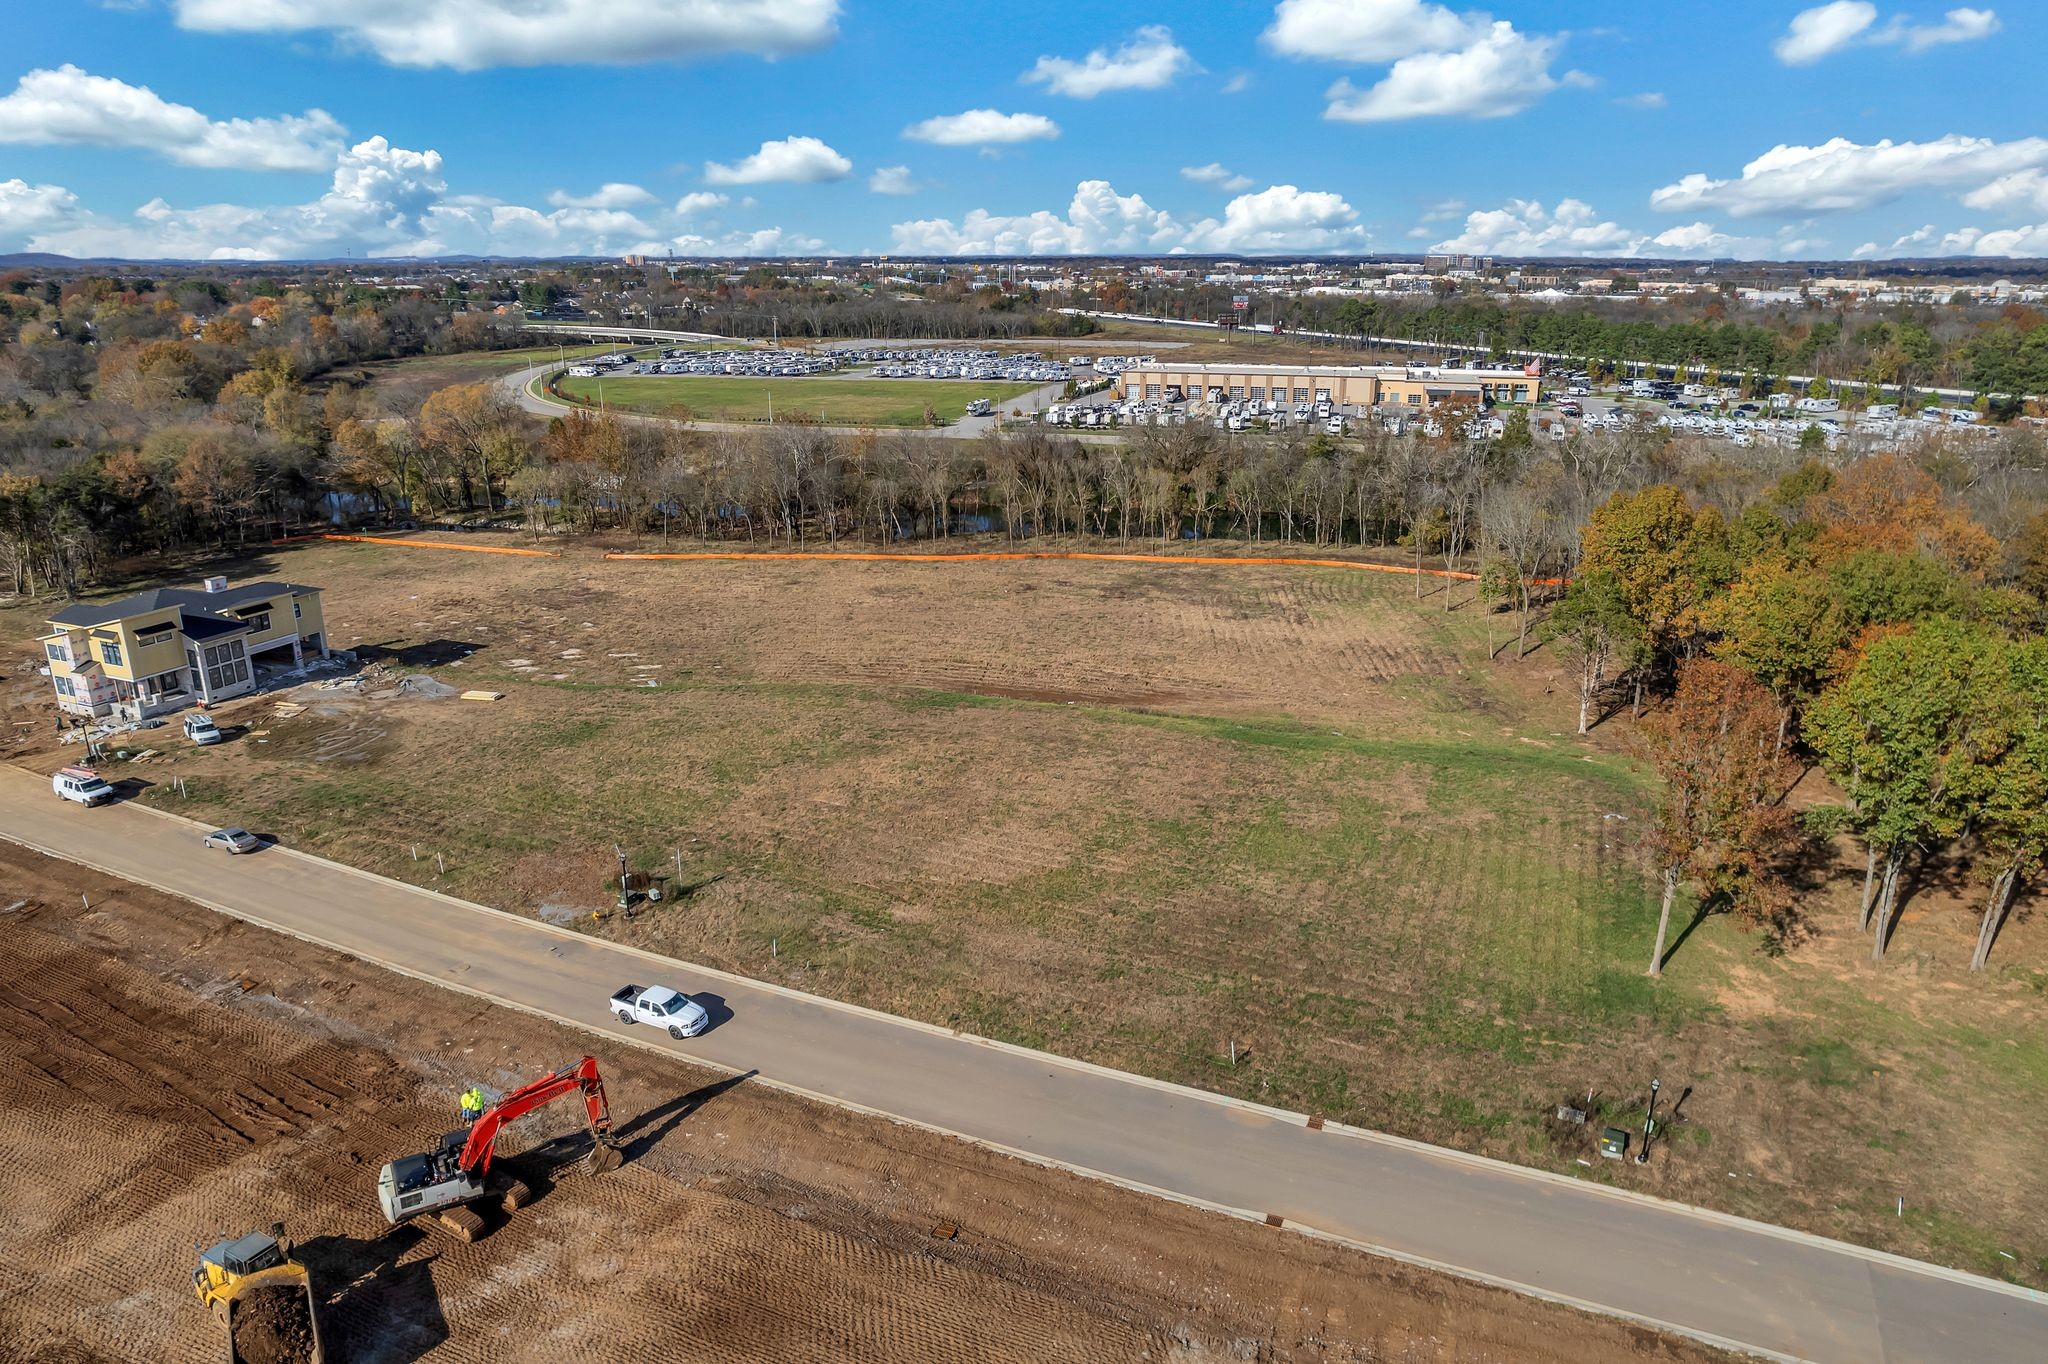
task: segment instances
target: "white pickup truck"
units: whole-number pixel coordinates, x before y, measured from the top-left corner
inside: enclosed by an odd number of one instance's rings
[[[624,1024],[645,1023],[666,1029],[671,1037],[679,1040],[701,1034],[709,1024],[709,1013],[685,994],[664,986],[626,985],[611,996],[609,1006],[614,1015]]]

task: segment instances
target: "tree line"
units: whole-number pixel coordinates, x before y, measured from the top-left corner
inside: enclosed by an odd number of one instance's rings
[[[2043,858],[2048,660],[2048,455],[2031,429],[2018,425],[1987,441],[1929,441],[1914,457],[1841,455],[1822,461],[1637,428],[1553,440],[1516,420],[1498,441],[1423,436],[1226,433],[1204,425],[1129,428],[1115,442],[1081,441],[1036,427],[961,441],[899,431],[840,435],[803,423],[725,432],[582,411],[540,423],[489,383],[454,383],[397,407],[354,361],[517,339],[500,319],[414,296],[365,298],[346,280],[315,290],[226,289],[214,282],[74,281],[52,290],[0,278],[0,303],[19,325],[0,355],[0,565],[14,594],[84,591],[127,555],[172,555],[279,534],[330,513],[387,520],[452,518],[528,527],[777,544],[1080,536],[1121,545],[1219,539],[1368,551],[1474,575],[1435,592],[1444,609],[1477,609],[1508,626],[1492,643],[1511,660],[1539,654],[1573,683],[1582,732],[1625,710],[1664,786],[1655,842],[1666,895],[1654,965],[1662,966],[1671,909],[1687,886],[1704,907],[1739,913],[1775,948],[1806,932],[1798,877],[1816,837],[1855,836],[1866,858],[1860,916],[1881,956],[1919,877],[1939,861],[1977,868],[1985,890],[1976,966]],[[1845,796],[1794,818],[1788,792],[1809,763],[1820,766]]]
[[[1582,732],[1614,708],[1642,709],[1645,688],[1661,700],[1638,731],[1640,748],[1663,780],[1653,841],[1664,893],[1651,970],[1662,970],[1673,903],[1683,885],[1697,888],[1702,912],[1725,907],[1760,927],[1769,946],[1782,946],[1810,928],[1794,883],[1804,849],[1842,832],[1855,836],[1865,855],[1857,921],[1882,959],[1915,876],[1944,858],[1973,869],[1985,887],[1972,969],[1983,969],[2022,884],[2037,871],[2048,842],[2048,642],[2042,635],[2048,575],[2048,520],[2035,511],[2002,543],[1926,470],[1893,455],[1872,455],[1837,469],[1813,462],[1788,472],[1732,520],[1667,483],[1615,495],[1583,527],[1577,573],[1543,628],[1579,684]],[[1796,815],[1788,798],[1810,760],[1846,797]]]

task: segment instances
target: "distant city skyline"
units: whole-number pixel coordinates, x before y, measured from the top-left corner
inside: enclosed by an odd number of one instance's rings
[[[0,250],[97,257],[247,260],[440,255],[789,255],[1424,254],[1833,260],[2048,257],[2048,132],[2016,73],[2048,32],[2048,12],[2010,7],[1883,8],[1863,0],[1624,13],[1576,0],[1469,8],[1410,0],[1268,0],[1147,11],[1075,4],[935,6],[810,0],[76,0],[21,16],[0,79]]]

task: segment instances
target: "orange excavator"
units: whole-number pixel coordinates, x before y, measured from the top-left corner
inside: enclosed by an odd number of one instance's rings
[[[579,1093],[584,1102],[594,1146],[582,1165],[592,1175],[616,1169],[624,1157],[611,1138],[611,1120],[603,1084],[593,1057],[586,1058],[518,1089],[482,1113],[466,1130],[447,1134],[437,1149],[390,1162],[379,1173],[378,1194],[381,1210],[392,1225],[431,1215],[449,1232],[467,1243],[481,1234],[485,1222],[467,1204],[497,1197],[506,1212],[517,1211],[531,1196],[528,1186],[515,1178],[493,1179],[492,1162],[497,1140],[505,1124],[563,1097]]]

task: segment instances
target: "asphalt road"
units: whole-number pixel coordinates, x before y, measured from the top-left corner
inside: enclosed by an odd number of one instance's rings
[[[967,1137],[1039,1161],[1245,1216],[1279,1215],[1290,1225],[1418,1262],[1782,1358],[1902,1364],[1906,1361],[2036,1364],[2048,1355],[2048,1296],[1796,1233],[1337,1126],[1315,1131],[1297,1116],[959,1035],[648,955],[278,848],[236,858],[201,848],[199,827],[128,802],[90,810],[55,799],[44,776],[0,766],[0,836],[419,977],[606,1033],[620,1033],[803,1092]],[[626,982],[667,984],[696,995],[720,1021],[702,1037],[681,1043],[612,1021],[606,998]]]

